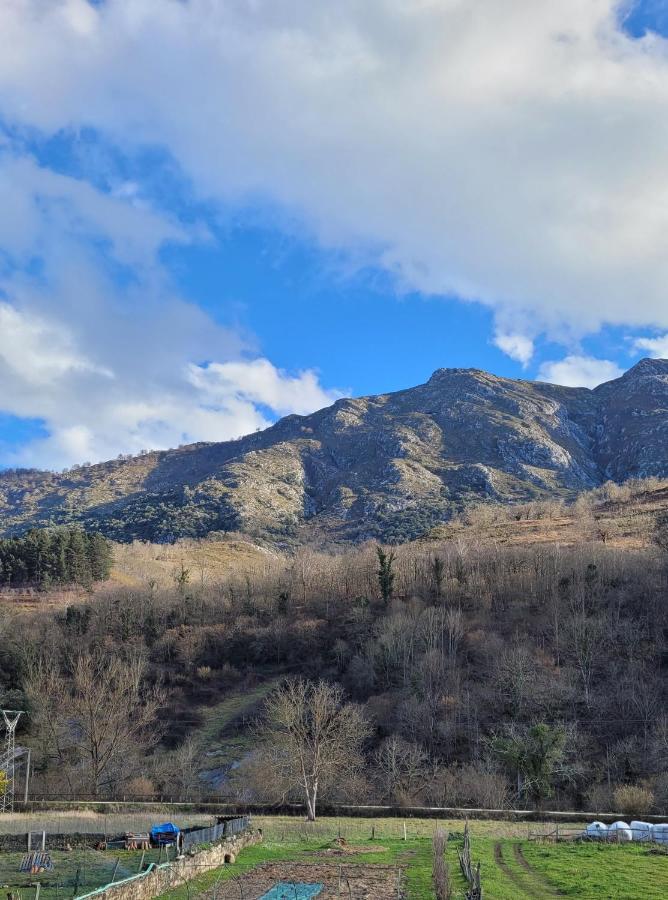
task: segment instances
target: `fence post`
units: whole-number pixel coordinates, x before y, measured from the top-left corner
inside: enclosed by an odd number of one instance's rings
[[[80,877],[80,866],[78,865],[76,874],[75,879],[73,894],[73,898],[77,898],[76,897],[78,893]]]

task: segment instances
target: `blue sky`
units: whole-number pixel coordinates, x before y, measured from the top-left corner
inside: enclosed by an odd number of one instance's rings
[[[664,294],[668,150],[668,13],[664,2],[630,4],[515,0],[501,15],[494,1],[406,6],[392,0],[348,1],[329,11],[300,0],[253,4],[246,0],[220,11],[201,1],[109,0],[93,4],[82,0],[24,1],[0,11],[0,27],[11,50],[0,63],[0,186],[6,198],[0,213],[0,465],[35,465],[52,468],[196,440],[222,440],[260,428],[289,412],[306,413],[344,394],[380,393],[419,384],[440,366],[479,367],[501,375],[591,386],[619,374],[642,356],[668,354],[668,303]]]

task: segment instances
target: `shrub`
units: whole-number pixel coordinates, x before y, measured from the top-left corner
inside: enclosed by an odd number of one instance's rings
[[[437,900],[450,900],[452,897],[452,888],[450,883],[449,868],[445,856],[448,836],[446,832],[438,827],[434,833],[432,841],[433,851],[433,869],[432,876],[435,896]]]
[[[148,778],[144,776],[137,776],[127,781],[122,791],[127,796],[134,799],[140,799],[153,796],[156,791],[154,783]]]
[[[624,785],[615,789],[613,793],[613,798],[616,810],[628,817],[641,816],[649,813],[654,804],[654,795],[650,789],[637,785]]]
[[[585,793],[585,808],[590,811],[595,812],[608,812],[612,811],[614,804],[612,797],[612,792],[607,783],[597,783],[590,786]]]

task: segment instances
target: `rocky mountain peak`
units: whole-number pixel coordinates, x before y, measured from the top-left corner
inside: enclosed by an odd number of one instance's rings
[[[471,504],[571,497],[606,481],[668,474],[668,360],[644,359],[623,376],[592,391],[498,377],[475,368],[439,368],[425,384],[393,393],[339,400],[332,406],[308,416],[289,416],[264,431],[232,442],[201,444],[80,469],[67,473],[0,473],[0,533],[18,533],[30,527],[75,522],[119,540],[146,539],[162,541],[202,536],[215,531],[241,531],[273,544],[290,545],[317,540],[321,544],[368,540],[400,541],[413,538]]]
[[[647,377],[668,376],[668,359],[654,358],[643,358],[623,375],[621,379],[628,380]]]

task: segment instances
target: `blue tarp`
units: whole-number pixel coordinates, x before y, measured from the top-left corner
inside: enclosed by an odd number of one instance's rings
[[[163,844],[175,843],[180,831],[178,827],[171,823],[163,823],[163,824],[152,827],[150,834],[152,843],[159,845]]]
[[[316,897],[322,890],[324,885],[320,883],[279,882],[261,897],[260,900],[310,900],[310,898]]]

